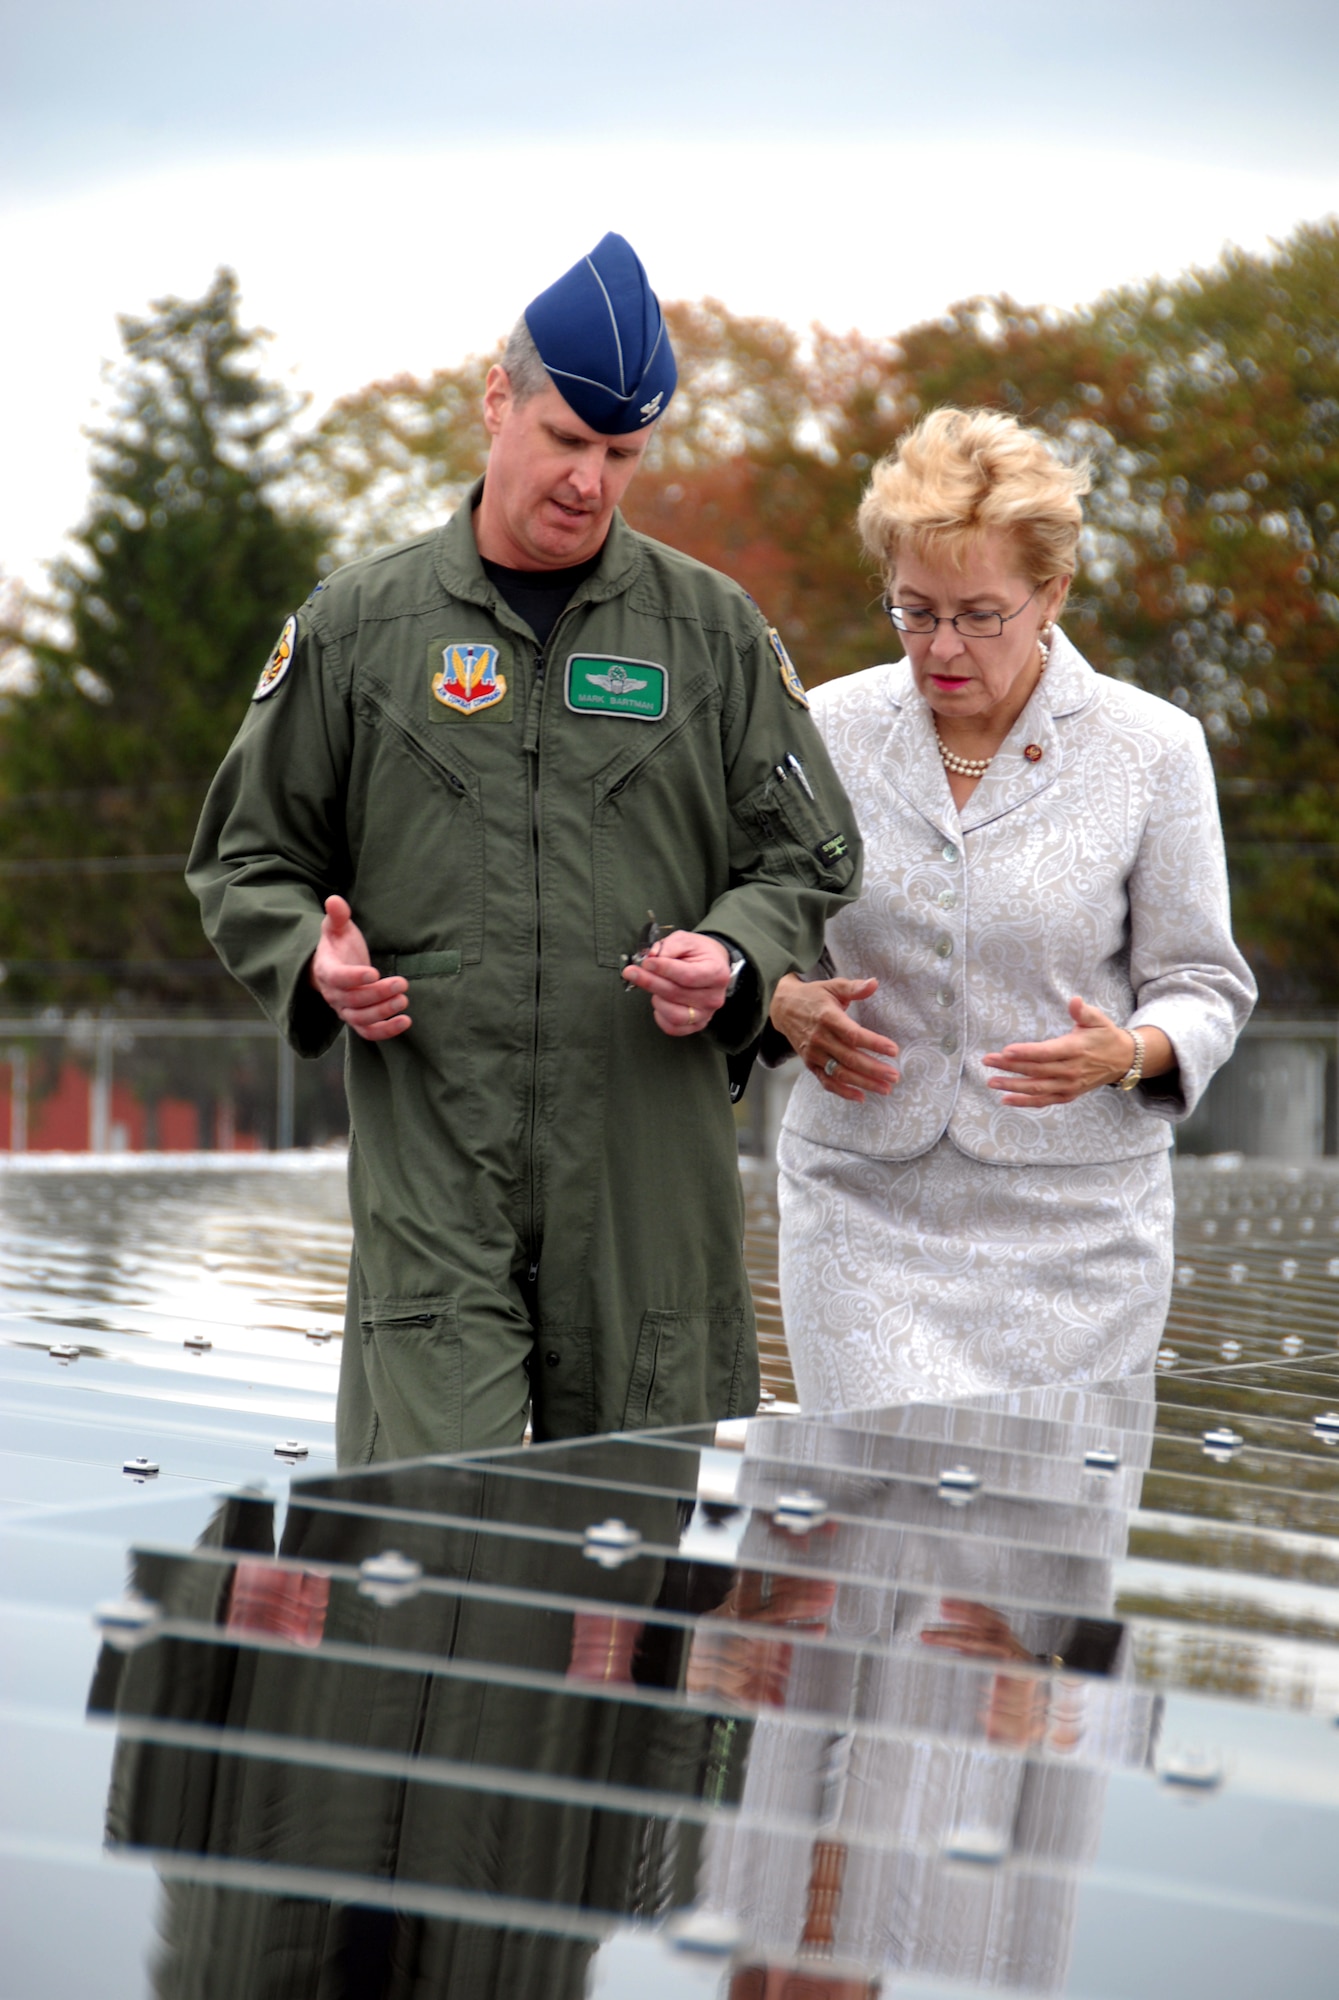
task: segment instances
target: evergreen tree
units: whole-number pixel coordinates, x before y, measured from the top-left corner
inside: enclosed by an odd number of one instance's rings
[[[9,968],[9,998],[90,999],[130,986],[138,1001],[233,996],[200,981],[210,962],[181,870],[205,789],[244,712],[246,701],[284,618],[311,590],[321,546],[321,532],[309,519],[280,514],[273,495],[288,466],[295,399],[257,371],[260,334],[239,327],[237,279],[222,269],[202,300],[158,300],[147,318],[120,320],[125,356],[113,378],[115,398],[108,422],[92,433],[94,491],[69,552],[51,566],[49,597],[26,605],[20,635],[32,668],[28,691],[9,694],[0,724],[0,957]]]

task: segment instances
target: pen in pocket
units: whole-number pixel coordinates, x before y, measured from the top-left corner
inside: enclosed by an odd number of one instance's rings
[[[800,760],[792,753],[787,753],[785,761],[798,780],[808,798],[812,802],[816,802],[815,797]]]

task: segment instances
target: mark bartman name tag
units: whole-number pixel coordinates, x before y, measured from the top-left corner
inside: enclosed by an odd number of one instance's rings
[[[565,681],[566,706],[575,713],[615,716],[654,723],[665,717],[668,705],[668,671],[660,664],[634,659],[573,653],[567,661]]]

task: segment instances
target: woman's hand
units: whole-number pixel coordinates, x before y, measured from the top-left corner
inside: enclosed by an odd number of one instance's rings
[[[1119,1027],[1097,1007],[1075,996],[1068,1005],[1074,1028],[1067,1034],[1038,1043],[1011,1044],[998,1053],[984,1055],[985,1066],[1008,1073],[989,1080],[989,1088],[1003,1093],[1003,1104],[1037,1109],[1072,1102],[1090,1091],[1114,1083],[1129,1070],[1135,1057],[1132,1031]],[[1168,1038],[1157,1028],[1142,1026],[1140,1032],[1145,1044],[1144,1077],[1158,1076],[1175,1066],[1175,1056]]]
[[[879,984],[874,978],[804,981],[789,973],[777,983],[770,1012],[771,1024],[784,1036],[827,1091],[851,1102],[863,1102],[866,1090],[882,1097],[900,1080],[899,1072],[888,1065],[899,1053],[896,1043],[851,1021],[846,1011],[854,1001],[870,998]]]
[[[941,1604],[942,1624],[921,1630],[921,1643],[968,1658],[997,1661],[1002,1663],[1035,1666],[1035,1658],[1015,1635],[1005,1619],[990,1607],[964,1600],[944,1599]],[[1006,1672],[993,1675],[986,1696],[983,1719],[987,1740],[1023,1748],[1040,1740],[1045,1732],[1049,1703],[1049,1687],[1043,1678]]]
[[[940,1603],[941,1624],[925,1626],[920,1635],[922,1644],[954,1652],[959,1655],[1010,1663],[1034,1663],[1034,1657],[1016,1636],[1003,1616],[991,1608],[973,1601],[945,1597]]]

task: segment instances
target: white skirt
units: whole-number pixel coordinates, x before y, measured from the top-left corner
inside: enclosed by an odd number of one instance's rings
[[[780,1230],[779,1267],[782,1314],[800,1403],[805,1411],[867,1408],[912,1400],[938,1400],[1041,1384],[1101,1380],[1151,1370],[1166,1319],[1172,1278],[1173,1194],[1168,1152],[1086,1166],[994,1165],[968,1158],[946,1137],[915,1160],[887,1161],[815,1144],[783,1128],[778,1149]]]

